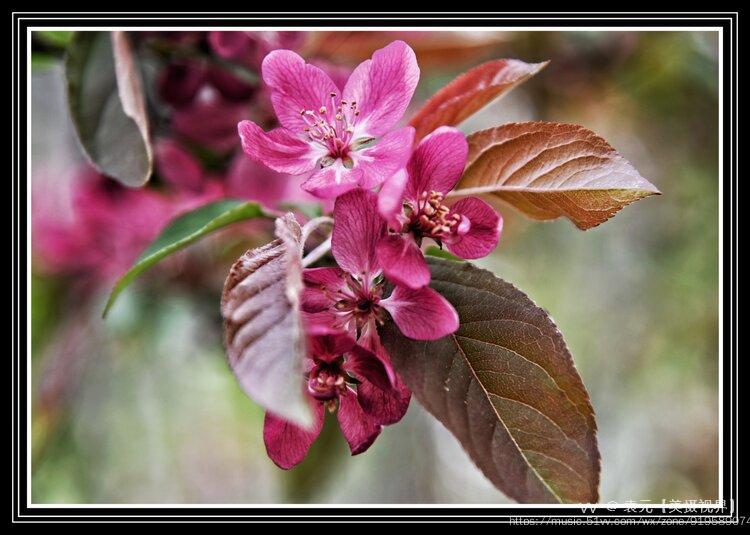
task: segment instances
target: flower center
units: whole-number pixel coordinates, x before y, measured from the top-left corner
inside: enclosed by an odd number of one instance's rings
[[[337,324],[345,329],[359,332],[369,321],[381,322],[383,313],[379,304],[383,290],[383,281],[372,284],[367,284],[348,275],[347,285],[334,296],[335,303],[333,307],[338,319]]]
[[[457,213],[451,213],[450,208],[443,203],[444,195],[440,192],[434,191],[421,193],[416,209],[412,207],[409,215],[408,230],[414,233],[417,238],[428,237],[437,240],[441,240],[456,232],[461,221],[461,215]]]
[[[342,369],[343,357],[340,357],[331,362],[317,361],[310,373],[308,380],[308,391],[310,395],[319,400],[324,401],[331,400],[346,390],[346,374]]]
[[[320,159],[321,167],[326,167],[333,164],[337,159],[341,158],[345,166],[349,168],[353,167],[353,161],[349,155],[354,128],[359,114],[356,101],[348,102],[344,100],[336,101],[337,95],[333,91],[330,95],[330,102],[322,105],[318,110],[301,110],[300,114],[307,125],[304,131],[310,141],[328,150],[328,155]]]

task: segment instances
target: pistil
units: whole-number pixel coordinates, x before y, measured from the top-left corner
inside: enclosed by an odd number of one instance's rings
[[[347,155],[351,149],[352,136],[359,112],[356,101],[349,102],[342,100],[337,103],[337,95],[333,91],[330,95],[330,102],[315,110],[304,109],[300,110],[300,114],[306,125],[304,131],[309,141],[318,145],[328,150],[328,155],[321,159],[321,166],[326,167],[333,164],[340,157],[350,169],[354,161]]]
[[[326,363],[316,364],[310,374],[308,381],[308,391],[310,395],[319,400],[324,401],[330,400],[336,397],[346,389],[346,378],[345,373],[341,369],[340,362],[336,361],[330,364]]]
[[[328,295],[332,303],[332,310],[337,318],[336,322],[337,326],[359,334],[366,325],[371,322],[382,324],[383,318],[383,312],[379,303],[381,299],[383,290],[383,282],[378,280],[373,281],[367,280],[360,280],[348,274],[346,286]]]

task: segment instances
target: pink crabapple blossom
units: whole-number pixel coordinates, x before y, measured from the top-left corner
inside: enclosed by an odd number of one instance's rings
[[[405,169],[388,179],[379,193],[378,206],[380,213],[388,222],[391,232],[376,244],[376,255],[385,275],[395,283],[414,289],[424,286],[430,282],[430,272],[420,249],[423,239],[430,238],[440,245],[445,245],[450,252],[464,259],[480,258],[489,254],[497,244],[502,227],[502,218],[488,203],[475,197],[464,198],[450,205],[446,203],[446,195],[454,188],[464,169],[468,152],[468,144],[463,134],[454,127],[440,127],[424,138],[416,147]]]
[[[301,187],[320,198],[334,198],[356,188],[371,189],[378,186],[405,165],[411,151],[414,133],[411,127],[392,129],[402,117],[411,99],[419,78],[419,70],[414,53],[403,41],[396,41],[375,52],[370,60],[363,62],[351,73],[342,91],[324,70],[305,62],[298,54],[288,50],[275,50],[266,56],[262,65],[263,79],[271,91],[272,105],[282,127],[267,132],[251,121],[240,121],[238,128],[244,151],[255,160],[278,172],[297,175],[310,174]]]
[[[302,301],[303,310],[313,314],[316,320],[347,332],[356,337],[375,333],[378,324],[382,323],[387,312],[405,336],[419,340],[434,340],[454,332],[458,327],[458,314],[447,300],[436,291],[426,286],[414,289],[397,283],[390,295],[385,298],[386,282],[383,276],[384,267],[376,254],[376,246],[387,234],[387,225],[377,211],[377,197],[375,193],[363,190],[355,190],[337,198],[334,208],[334,225],[331,242],[333,255],[339,267],[326,267],[306,269],[304,275],[306,285]]]
[[[371,351],[391,370],[390,357],[380,341],[377,329],[389,314],[404,335],[413,339],[426,340],[438,339],[458,329],[458,316],[451,304],[436,291],[428,287],[413,289],[396,285],[389,296],[385,297],[386,281],[382,275],[383,270],[375,253],[376,243],[386,236],[387,226],[377,210],[377,197],[375,193],[363,190],[355,190],[338,197],[334,207],[334,227],[332,237],[332,254],[340,267],[307,268],[303,274],[305,286],[302,296],[302,307],[309,325],[319,328],[344,331],[357,338],[358,342]],[[408,409],[411,393],[397,374],[393,374],[394,393],[388,395],[366,384],[360,385],[360,392],[365,394],[361,401],[370,411],[380,414],[383,424],[391,424],[399,421]]]
[[[306,379],[306,390],[314,418],[312,429],[306,429],[277,417],[271,413],[266,413],[264,428],[264,440],[269,457],[281,468],[288,470],[303,460],[312,444],[317,438],[323,426],[325,410],[336,412],[340,427],[353,455],[366,451],[378,436],[387,417],[379,413],[380,404],[368,401],[375,391],[384,396],[398,395],[392,384],[393,372],[373,353],[355,342],[350,336],[325,329],[309,337]]]

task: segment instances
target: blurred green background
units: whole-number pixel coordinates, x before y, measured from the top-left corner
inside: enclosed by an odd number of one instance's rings
[[[485,58],[517,57],[526,61],[552,60],[547,69],[461,126],[467,133],[509,121],[544,120],[583,124],[606,139],[664,194],[629,206],[603,226],[582,233],[564,219],[550,223],[531,222],[506,208],[504,234],[494,255],[477,262],[522,288],[538,304],[549,311],[566,338],[597,413],[602,461],[601,502],[718,499],[718,42],[716,33],[674,32],[513,32],[497,34],[472,65]],[[58,389],[57,405],[33,417],[32,499],[34,503],[263,503],[499,503],[507,501],[474,467],[452,436],[413,402],[405,419],[386,429],[367,453],[351,458],[336,426],[328,425],[305,463],[289,473],[278,469],[266,456],[262,440],[263,411],[242,393],[223,358],[218,300],[230,259],[210,273],[200,291],[153,274],[128,290],[106,323],[99,316],[104,295],[85,305],[69,297],[69,281],[35,272],[32,283],[33,389]],[[56,174],[38,171],[71,166],[80,159],[65,112],[59,65],[45,65],[33,71],[33,186],[56,180]],[[426,98],[467,66],[460,57],[424,66],[416,101]],[[193,255],[212,255],[211,244],[193,251]]]

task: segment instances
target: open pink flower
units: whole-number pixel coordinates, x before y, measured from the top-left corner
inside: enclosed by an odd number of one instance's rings
[[[376,331],[377,324],[383,321],[385,312],[389,313],[403,334],[416,340],[431,340],[440,338],[456,330],[458,326],[457,313],[446,299],[429,287],[413,289],[397,284],[389,297],[384,297],[385,283],[382,274],[384,269],[375,253],[377,244],[386,236],[387,229],[384,221],[377,212],[377,195],[368,191],[356,190],[339,197],[334,206],[334,227],[332,237],[332,253],[340,267],[306,269],[304,274],[306,288],[303,294],[303,309],[336,327],[359,337]]]
[[[310,321],[329,328],[342,330],[357,338],[359,343],[377,355],[387,369],[391,369],[390,358],[380,341],[377,328],[388,312],[403,334],[413,339],[426,340],[438,339],[458,329],[458,317],[456,311],[446,299],[429,287],[414,289],[396,285],[390,295],[385,298],[386,282],[382,275],[383,270],[375,253],[376,244],[387,235],[387,226],[377,211],[377,195],[370,191],[356,190],[337,198],[334,208],[334,228],[332,238],[332,252],[340,267],[307,268],[304,273],[305,287],[302,297],[302,306]],[[369,412],[379,414],[381,423],[390,424],[399,421],[407,411],[410,400],[410,392],[398,375],[393,374],[393,392],[386,393],[365,384],[359,386],[361,403]]]
[[[322,69],[307,63],[295,53],[288,50],[276,50],[267,55],[262,64],[263,79],[270,88],[273,107],[282,126],[267,132],[251,121],[240,121],[238,128],[244,151],[252,158],[278,172],[297,175],[311,173],[301,187],[321,198],[332,198],[356,188],[370,189],[378,186],[405,165],[411,151],[414,133],[411,126],[392,130],[402,116],[411,99],[419,78],[419,71],[414,53],[403,41],[396,41],[375,52],[371,59],[360,64],[352,73],[342,91]]]
[[[468,197],[449,205],[445,204],[445,196],[455,186],[463,171],[467,160],[468,146],[464,135],[453,127],[440,127],[420,141],[409,161],[406,170],[395,174],[385,183],[379,194],[378,205],[381,215],[386,218],[392,232],[377,243],[376,256],[387,277],[397,283],[413,289],[427,285],[430,280],[430,273],[420,249],[423,238],[430,238],[441,246],[445,244],[450,252],[464,259],[472,259],[484,257],[497,245],[502,227],[502,218],[490,205],[478,198]]]
[[[265,419],[264,430],[264,440],[269,457],[281,468],[288,469],[302,461],[321,431],[324,420],[324,410],[336,411],[340,427],[353,455],[366,451],[380,433],[382,426],[380,415],[367,410],[377,410],[378,405],[361,401],[375,391],[387,394],[393,390],[390,370],[372,352],[358,344],[347,334],[326,334],[310,337],[307,379],[307,391],[315,419],[312,429],[307,430],[267,412]]]

